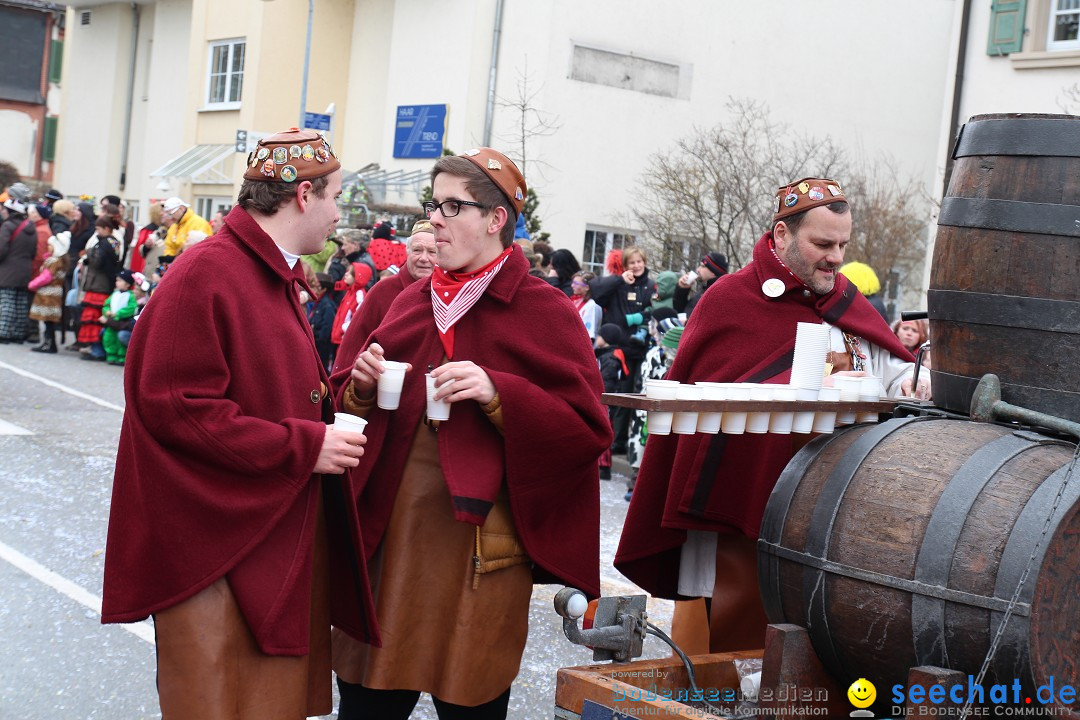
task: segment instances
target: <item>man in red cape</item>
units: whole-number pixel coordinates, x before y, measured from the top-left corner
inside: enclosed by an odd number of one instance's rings
[[[188,250],[176,260],[139,319],[128,350],[125,383],[126,406],[116,464],[105,564],[102,622],[135,622],[154,615],[160,702],[164,720],[202,718],[225,720],[297,720],[331,712],[330,623],[375,643],[378,639],[352,490],[344,470],[359,463],[365,436],[331,430],[333,408],[326,377],[297,290],[305,285],[298,256],[319,251],[339,219],[336,198],[342,189],[340,163],[319,134],[294,130],[267,137],[251,155],[237,203],[218,234]]]
[[[571,303],[558,290],[529,274],[529,263],[513,240],[515,218],[522,210],[527,186],[516,166],[500,152],[485,148],[438,160],[432,172],[433,200],[424,205],[436,237],[438,264],[431,278],[405,286],[354,362],[335,372],[331,382],[345,409],[368,418],[366,455],[351,475],[361,491],[358,501],[383,644],[376,650],[336,633],[333,659],[341,695],[340,720],[407,719],[421,692],[429,692],[441,717],[504,718],[526,640],[532,583],[562,582],[596,596],[599,592],[599,488],[597,460],[611,440],[599,372],[587,333]],[[397,409],[375,407],[376,384],[385,359],[409,363]],[[427,419],[426,371],[435,381],[434,397],[450,403],[449,420]]]
[[[351,370],[353,362],[364,346],[369,335],[382,321],[394,300],[404,289],[418,280],[429,277],[434,270],[436,259],[435,239],[430,222],[426,219],[415,222],[406,244],[407,254],[404,268],[395,275],[378,281],[367,293],[362,304],[354,317],[336,355],[334,373]]]
[[[778,189],[772,229],[754,247],[753,261],[736,274],[721,276],[703,296],[689,322],[667,379],[690,383],[699,381],[789,383],[798,322],[830,325],[831,360],[835,369],[880,377],[890,397],[910,392],[914,359],[857,289],[838,273],[851,232],[851,214],[840,184],[824,178],[807,178]],[[755,542],[771,488],[796,450],[799,436],[774,434],[650,436],[614,563],[623,574],[654,595],[667,598],[710,597],[710,651],[715,652],[763,647],[766,621],[758,590]],[[918,395],[929,397],[929,379],[923,373]]]

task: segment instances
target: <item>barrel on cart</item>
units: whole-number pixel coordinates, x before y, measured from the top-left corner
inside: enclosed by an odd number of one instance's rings
[[[1001,377],[1004,402],[1080,422],[1080,373],[1075,359],[1080,355],[1080,117],[1065,115],[1015,115],[977,115],[964,125],[955,144],[953,173],[940,210],[928,295],[934,404],[966,415],[975,386],[984,374],[993,373]]]
[[[905,683],[909,667],[934,665],[977,674],[1034,551],[1029,571],[996,652],[986,684],[1019,680],[1029,692],[1055,677],[1058,685],[1080,679],[1080,477],[1071,479],[1058,497],[1076,447],[1068,442],[1006,426],[943,418],[917,417],[857,426],[812,441],[795,456],[780,478],[768,502],[759,539],[759,579],[770,622],[806,626],[818,657],[843,688],[861,676],[870,679],[879,689]]]

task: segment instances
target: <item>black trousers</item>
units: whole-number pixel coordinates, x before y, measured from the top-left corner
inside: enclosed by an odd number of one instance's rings
[[[337,677],[340,696],[338,720],[407,720],[419,699],[421,692],[406,690],[377,690],[346,682]],[[506,720],[510,691],[509,687],[504,693],[488,703],[472,707],[452,704],[433,697],[433,703],[440,720]]]

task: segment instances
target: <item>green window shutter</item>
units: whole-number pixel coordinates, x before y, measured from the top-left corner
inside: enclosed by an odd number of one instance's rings
[[[1000,56],[1021,51],[1025,27],[1026,5],[1026,0],[993,0],[991,8],[990,28],[987,53],[992,56]]]
[[[64,41],[59,40],[52,40],[50,46],[49,78],[49,82],[54,83],[59,83],[61,79]]]
[[[55,152],[57,135],[58,117],[45,117],[44,124],[41,156],[42,161],[53,162],[55,159]]]

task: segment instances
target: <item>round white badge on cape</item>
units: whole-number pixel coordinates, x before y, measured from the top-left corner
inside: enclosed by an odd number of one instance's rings
[[[767,297],[775,298],[784,294],[785,288],[783,281],[777,278],[769,278],[761,286],[762,291]]]

